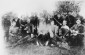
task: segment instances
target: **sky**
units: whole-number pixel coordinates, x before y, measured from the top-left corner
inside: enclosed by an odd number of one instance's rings
[[[41,13],[43,10],[47,10],[47,12],[52,13],[55,9],[58,9],[55,7],[55,4],[57,4],[57,1],[60,1],[60,0],[0,0],[0,23],[1,23],[1,17],[2,17],[2,15],[4,15],[5,13],[7,13],[7,12],[13,12],[17,14],[19,18],[21,15],[29,15],[30,16],[31,14],[36,12],[36,13]],[[0,36],[1,38],[0,38],[0,48],[1,50],[0,50],[0,53],[1,55],[5,55],[6,53],[4,53],[5,50],[4,50],[4,44],[3,44],[4,42],[3,42],[3,34],[4,34],[1,24],[0,24]],[[80,4],[80,9],[81,9],[79,14],[82,15],[85,18],[85,1],[82,0],[76,0],[76,1],[80,1],[81,4]],[[61,1],[62,1],[62,0]]]
[[[38,13],[42,11],[43,10],[47,10],[51,12],[53,9],[54,11],[54,3],[56,2],[53,2],[57,0],[35,0],[37,1],[33,0],[2,0],[0,3],[0,8],[1,6],[0,11],[1,12],[3,13],[11,11],[14,12],[18,14],[18,16],[25,15],[29,15],[34,12],[38,12]]]
[[[0,15],[3,15],[3,14],[11,11],[15,13],[20,17],[21,15],[30,15],[35,12],[39,13],[42,12],[42,10],[47,10],[49,13],[52,13],[52,11],[54,11],[56,9],[55,4],[57,4],[57,2],[58,0],[0,0]],[[84,8],[85,5],[84,2],[82,2],[84,4],[82,5],[83,7],[82,8]],[[83,0],[78,0],[78,1],[83,1]],[[61,1],[62,1],[62,0]],[[77,0],[76,0],[77,1]],[[85,11],[84,12],[85,12]]]

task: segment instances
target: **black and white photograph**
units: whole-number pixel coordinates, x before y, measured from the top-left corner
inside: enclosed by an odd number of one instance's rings
[[[85,55],[85,1],[83,0],[0,0],[0,55]]]

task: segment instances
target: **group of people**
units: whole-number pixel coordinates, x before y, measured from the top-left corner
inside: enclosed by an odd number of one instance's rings
[[[15,45],[17,45],[21,42],[25,42],[26,40],[26,42],[31,40],[35,42],[36,44],[36,45],[40,46],[38,45],[49,46],[47,45],[54,46],[62,46],[62,44],[66,44],[65,45],[67,44],[69,46],[83,46],[84,30],[85,29],[83,24],[82,21],[83,21],[81,17],[75,17],[71,15],[67,15],[63,16],[65,15],[61,16],[62,15],[58,14],[50,18],[46,18],[42,17],[41,18],[36,15],[28,18],[25,18],[25,17],[21,19],[19,18],[10,19],[12,20],[10,21],[11,23],[9,30],[9,38],[7,38],[13,42],[15,42]],[[17,41],[14,41],[15,38]]]

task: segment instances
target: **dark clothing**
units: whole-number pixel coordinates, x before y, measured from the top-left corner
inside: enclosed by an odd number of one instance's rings
[[[39,25],[39,21],[37,16],[32,16],[34,17],[30,17],[32,18],[30,22],[32,24],[35,26]]]
[[[80,25],[75,24],[72,28],[72,30],[75,30],[79,32],[80,34],[78,34],[75,36],[76,35],[71,35],[69,39],[70,43],[68,44],[71,46],[84,46],[83,39],[84,41],[84,35],[82,34],[81,33],[84,33],[84,26],[82,24]]]
[[[38,31],[37,28],[35,28],[33,33],[34,35],[38,35]]]
[[[27,31],[23,29],[25,29],[27,25],[27,22],[22,20],[21,20],[20,24],[22,25],[20,25],[21,29],[21,33],[22,37],[25,37],[27,35]]]
[[[83,42],[84,38],[83,40],[84,36],[85,35],[81,35],[79,34],[75,36],[71,36],[69,40],[70,40],[70,44],[68,45],[73,46],[83,46],[84,45]],[[75,38],[72,38],[73,37]]]
[[[44,35],[40,34],[38,37],[38,39],[42,44],[46,44],[44,43],[50,39],[50,34],[48,33]]]
[[[21,20],[20,22],[21,26],[26,26],[27,25],[27,21],[25,21]]]
[[[35,35],[39,34],[37,32],[37,27],[39,24],[39,20],[37,16],[33,16],[30,18],[32,18],[30,22],[33,26],[33,28],[34,28],[32,33]]]
[[[26,31],[28,31],[28,33],[32,33],[32,29],[33,31],[32,27],[33,28],[31,24],[29,22],[26,27]]]
[[[20,27],[20,19],[18,19],[16,23],[16,27]]]
[[[76,18],[71,15],[69,15],[66,18],[63,18],[63,17],[58,18],[57,15],[54,15],[54,18],[55,18],[54,21],[58,26],[61,27],[61,25],[59,23],[61,23],[62,24],[63,20],[66,20],[67,21],[67,26],[72,27],[75,24]],[[55,20],[55,19],[57,19]],[[58,20],[56,21],[56,20]],[[59,21],[57,22],[57,21]],[[59,22],[59,23],[58,23]]]
[[[5,18],[2,23],[5,30],[8,30],[11,25],[10,19],[9,21],[7,18]]]
[[[21,26],[21,34],[24,38],[27,34],[26,30],[23,30],[26,28],[23,26]]]
[[[79,32],[79,33],[83,33],[84,31],[84,27],[81,23],[80,25],[75,24],[71,29]]]
[[[9,29],[11,25],[10,19],[9,21],[8,18],[4,18],[2,22],[4,30],[5,30],[5,35],[6,41],[9,41]]]
[[[64,28],[61,28],[61,35],[64,36],[66,35],[69,30]]]
[[[54,15],[53,19],[55,24],[58,24],[56,25],[60,27],[58,28],[60,28],[63,21],[63,18],[61,16],[59,19],[57,15]]]
[[[76,18],[71,15],[68,15],[65,20],[67,21],[67,26],[71,27],[70,28],[75,24],[76,20]]]

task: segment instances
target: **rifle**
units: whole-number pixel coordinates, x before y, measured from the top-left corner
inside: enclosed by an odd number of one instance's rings
[[[18,43],[16,43],[11,46],[8,47],[14,47],[12,48],[16,47],[16,46],[21,44],[23,40],[27,39],[27,41],[32,41],[30,40],[34,39],[29,36],[31,35],[28,36],[28,35],[23,38],[21,38],[21,39],[16,42]]]
[[[54,18],[54,19],[61,27],[62,24]]]

